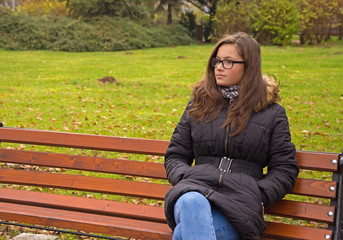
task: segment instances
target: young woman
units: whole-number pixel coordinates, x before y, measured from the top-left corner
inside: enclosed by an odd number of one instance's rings
[[[226,36],[219,41],[213,51],[208,62],[206,72],[202,80],[196,84],[193,90],[193,98],[188,104],[172,136],[171,142],[165,154],[165,166],[168,178],[173,187],[165,196],[165,212],[169,226],[174,230],[173,239],[191,240],[234,239],[259,239],[266,226],[263,216],[264,207],[281,199],[284,195],[292,190],[299,171],[295,155],[295,147],[291,140],[288,121],[284,108],[277,103],[279,99],[278,87],[275,81],[261,75],[261,58],[260,47],[256,40],[244,33],[239,33],[232,35]],[[262,177],[263,168],[267,166],[269,171],[266,176]],[[192,166],[194,160],[196,165]]]

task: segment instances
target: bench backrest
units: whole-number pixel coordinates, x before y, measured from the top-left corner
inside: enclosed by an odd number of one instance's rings
[[[172,187],[167,183],[162,159],[158,162],[154,162],[154,156],[163,156],[169,142],[161,140],[152,140],[70,133],[65,133],[1,127],[0,132],[0,142],[59,147],[54,153],[52,148],[40,148],[34,151],[20,150],[24,146],[16,145],[15,149],[6,147],[0,149],[0,160],[3,164],[0,170],[0,183],[4,184],[0,191],[0,201],[20,202],[20,195],[10,189],[18,186],[34,186],[46,189],[54,188],[81,192],[89,197],[96,193],[157,200],[152,205],[161,205],[165,194]],[[287,199],[271,206],[266,210],[268,227],[264,235],[265,239],[282,239],[283,236],[287,239],[339,239],[340,232],[334,229],[340,229],[342,186],[341,162],[339,154],[296,151],[298,163],[303,172],[297,180],[292,193],[288,195]],[[69,149],[83,149],[121,153],[140,154],[148,156],[138,160],[125,158],[90,156]],[[150,213],[139,215],[129,209],[121,209],[120,214],[165,224],[164,212],[157,208],[152,208]],[[104,211],[102,206],[95,207],[90,210],[81,200],[76,204],[74,200],[69,205],[79,210],[84,208],[84,211]],[[44,199],[44,195],[38,200],[34,194],[31,200],[24,200],[32,203],[49,205],[49,199]],[[319,178],[308,178],[311,173],[307,170],[316,171]],[[119,201],[132,201],[146,204],[146,200],[138,201],[127,198]],[[61,153],[60,147],[64,147],[69,154]],[[280,222],[284,217],[289,218],[286,224]],[[88,172],[95,172],[96,177]],[[331,179],[322,180],[325,176]],[[306,232],[303,227],[298,225],[305,225]],[[136,158],[136,154],[129,157]],[[30,199],[29,192],[26,199]],[[113,209],[114,216],[117,210]],[[25,166],[36,166],[40,167],[27,167]],[[170,239],[169,235],[166,239]]]

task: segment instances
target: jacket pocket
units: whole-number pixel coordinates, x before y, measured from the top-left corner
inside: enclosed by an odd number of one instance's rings
[[[241,198],[242,203],[246,201],[250,208],[254,210],[258,214],[262,215],[263,211],[262,202],[262,198],[260,190],[256,181],[254,178],[246,174],[238,173],[228,173],[223,175],[222,186],[227,192],[231,192],[232,194],[239,195],[242,199]]]

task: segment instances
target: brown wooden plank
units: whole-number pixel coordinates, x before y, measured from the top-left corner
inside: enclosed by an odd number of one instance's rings
[[[0,148],[0,161],[10,163],[24,164],[42,166],[83,170],[110,173],[138,176],[167,179],[163,164],[150,162],[142,162],[126,160],[94,157],[64,154],[50,153],[45,152],[23,151]]]
[[[110,216],[124,217],[142,220],[146,220],[155,222],[166,223],[163,207],[152,206],[111,201],[107,200],[95,199],[71,196],[61,195],[48,193],[36,192],[21,190],[0,188],[0,202],[6,202],[19,204],[53,208],[64,210],[78,211],[87,213],[100,214]]]
[[[0,130],[0,142],[7,142],[53,146],[77,148],[120,152],[135,153],[157,155],[163,156],[169,144],[170,141],[146,139],[130,138],[84,134],[71,133],[47,131],[2,127]]]
[[[339,155],[334,153],[325,153],[313,152],[297,151],[296,154],[296,159],[297,157],[299,167],[303,169],[316,170],[332,172],[337,172]],[[333,159],[334,160],[338,161],[335,163],[333,163]]]
[[[4,169],[0,169],[0,182],[25,185],[30,185],[46,187],[54,187],[68,189],[73,189],[85,191],[92,191],[106,193],[143,197],[160,199],[163,200],[165,193],[172,187],[169,185],[158,184],[119,180],[93,177],[59,174],[40,172],[33,172],[21,170]],[[307,179],[301,179],[297,178],[292,194],[296,194],[316,197],[329,198],[334,199],[335,197],[336,190],[330,192],[330,187],[336,187],[336,182],[331,181],[327,181]]]
[[[274,238],[279,240],[283,239],[294,240],[323,240],[328,239],[324,237],[327,235],[332,236],[332,230],[314,228],[292,225],[279,223],[269,222],[267,223],[268,227],[263,234],[264,237],[269,238]]]
[[[335,206],[329,206],[309,203],[293,201],[283,200],[275,204],[273,204],[266,209],[266,213],[268,214],[294,218],[313,221],[329,223],[334,223],[334,216],[330,216],[328,213],[330,212],[335,213]]]
[[[294,194],[304,195],[308,196],[335,199],[336,197],[336,182],[332,181],[327,181],[308,179],[296,178],[296,183],[291,193]],[[331,187],[335,187],[333,191],[330,190]]]
[[[24,185],[69,189],[114,194],[132,196],[150,198],[163,200],[166,193],[171,187],[170,185],[158,184],[124,180],[110,179],[95,177],[82,176],[72,175],[30,171],[6,169],[0,169],[0,182],[5,183]]]
[[[11,221],[15,221],[55,227],[80,230],[88,232],[94,232],[108,234],[110,235],[134,237],[142,239],[158,239],[171,239],[171,232],[166,224],[159,224],[148,222],[133,220],[124,219],[113,217],[103,216],[91,214],[77,213],[70,211],[56,210],[52,209],[5,203],[0,202],[0,213],[2,220]],[[271,223],[267,223],[268,227],[263,235],[266,239],[300,239],[305,240],[324,239],[327,234],[331,236],[332,232],[329,230],[304,227],[279,223]],[[152,229],[156,230],[152,233],[147,229]],[[162,236],[155,234],[163,234]]]
[[[93,199],[68,196],[44,193],[0,188],[0,201],[18,203],[37,206],[53,207],[54,208],[70,210],[75,210],[85,212],[117,216],[125,216],[140,219],[148,219],[152,221],[162,222],[166,222],[164,215],[163,208],[159,207],[135,205],[124,203],[119,203],[112,201]],[[335,207],[315,204],[292,201],[283,200],[275,204],[271,205],[266,209],[266,213],[269,214],[281,216],[328,223],[333,223],[334,217],[328,215],[329,211],[335,213]]]
[[[172,233],[167,224],[136,220],[107,216],[85,213],[77,213],[77,212],[31,206],[0,202],[0,215],[2,220],[11,221],[16,221],[22,223],[46,226],[77,230],[81,231],[107,234],[113,236],[119,236],[143,239],[147,239],[170,240],[172,236]]]

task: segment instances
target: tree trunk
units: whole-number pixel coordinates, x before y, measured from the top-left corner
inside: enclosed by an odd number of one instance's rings
[[[339,38],[337,39],[342,40],[343,36],[343,14],[340,14],[340,18],[339,33]]]
[[[172,24],[172,4],[170,3],[168,3],[168,9],[167,20],[167,24],[170,25]]]
[[[214,32],[214,28],[213,24],[214,18],[216,14],[217,6],[219,0],[211,0],[209,8],[210,12],[209,21],[207,24],[204,36],[205,38],[205,42],[210,42],[211,40],[211,36],[212,36]]]

